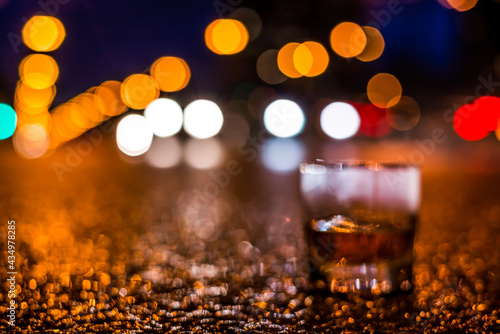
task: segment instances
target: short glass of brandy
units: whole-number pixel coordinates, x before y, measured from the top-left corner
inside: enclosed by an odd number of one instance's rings
[[[375,295],[410,290],[412,286],[412,272],[413,244],[420,203],[421,184],[419,166],[402,163],[389,163],[366,161],[361,162],[343,161],[326,162],[321,160],[300,164],[300,187],[305,219],[305,231],[307,240],[311,277],[317,285],[328,286],[333,293],[367,292]]]

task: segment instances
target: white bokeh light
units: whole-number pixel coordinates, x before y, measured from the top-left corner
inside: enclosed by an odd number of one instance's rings
[[[297,169],[300,164],[304,159],[304,148],[301,142],[294,138],[271,138],[263,145],[262,160],[263,164],[270,170],[277,172],[289,172]]]
[[[145,155],[145,159],[148,164],[154,167],[159,168],[170,168],[176,166],[181,161],[182,157],[182,148],[178,138],[174,137],[167,137],[165,138],[154,138],[151,146]]]
[[[117,144],[120,150],[127,155],[132,156],[137,156],[146,152],[151,145],[153,137],[153,133],[146,118],[137,114],[131,114],[121,119],[117,126],[116,135]]]
[[[320,117],[320,126],[324,133],[330,137],[336,139],[346,139],[356,134],[360,126],[361,121],[357,110],[350,104],[342,102],[334,102],[325,107],[322,111]]]
[[[295,136],[301,132],[305,124],[305,117],[301,108],[294,101],[283,99],[279,99],[268,105],[264,113],[264,124],[267,130],[272,134],[278,137],[282,137],[283,138]]]
[[[191,139],[186,143],[184,152],[185,162],[190,166],[197,169],[209,169],[218,166],[221,162],[224,155],[222,146],[220,142],[215,138],[211,138],[206,140]]]
[[[200,139],[206,139],[215,136],[220,131],[223,124],[223,115],[221,110],[217,104],[211,101],[200,99],[192,102],[184,109],[184,130],[192,137]]]
[[[144,113],[145,118],[149,121],[151,129],[156,136],[161,137],[165,137],[172,136],[179,132],[182,127],[183,121],[183,116],[182,109],[176,101],[165,98],[160,98],[153,101],[145,108]]]

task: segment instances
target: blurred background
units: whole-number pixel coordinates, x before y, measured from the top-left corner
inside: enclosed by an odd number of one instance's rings
[[[193,328],[201,319],[205,330],[214,325],[244,328],[246,322],[261,322],[262,328],[285,328],[287,318],[295,327],[302,319],[348,327],[357,319],[378,319],[380,328],[437,325],[462,326],[462,319],[488,314],[490,320],[475,324],[482,330],[498,330],[500,257],[497,245],[500,222],[500,42],[499,1],[491,0],[249,1],[245,0],[139,1],[44,0],[36,1],[0,0],[0,95],[1,213],[17,222],[17,300],[21,328],[83,328],[104,329],[111,320],[115,328]],[[299,163],[316,158],[408,162],[422,166],[422,212],[415,241],[414,292],[411,298],[391,304],[385,300],[356,309],[356,303],[309,294],[299,193]],[[6,224],[0,226],[2,238],[1,281],[6,275]],[[6,303],[7,284],[2,285],[0,302]],[[457,311],[445,317],[445,306]]]

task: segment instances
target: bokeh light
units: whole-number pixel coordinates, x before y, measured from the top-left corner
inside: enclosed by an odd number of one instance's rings
[[[293,55],[293,65],[296,70],[302,75],[309,77],[317,76],[325,71],[328,65],[329,61],[328,53],[324,47],[320,44],[316,42],[309,41],[301,44],[295,48]]]
[[[259,78],[268,84],[275,85],[283,82],[288,78],[280,70],[278,66],[278,50],[271,49],[266,51],[260,55],[258,59],[257,58],[256,68]]]
[[[95,89],[94,94],[98,97],[98,101],[102,101],[102,105],[100,105],[100,111],[106,116],[116,116],[121,114],[125,112],[128,108],[126,104],[122,100],[120,94],[121,82],[117,81],[106,81],[99,86]]]
[[[78,105],[80,114],[80,115],[76,117],[80,117],[84,120],[81,125],[84,129],[89,129],[98,125],[106,118],[99,107],[103,105],[102,101],[99,97],[94,94],[90,93],[82,93],[77,96],[71,100],[71,103]],[[72,110],[76,112],[78,109],[78,107]]]
[[[260,34],[262,30],[263,24],[262,26],[262,21],[259,15],[255,10],[248,8],[238,8],[230,14],[228,18],[233,19],[239,21],[244,24],[248,32],[249,36],[249,40],[251,41],[257,38]]]
[[[183,122],[183,116],[182,109],[176,101],[165,98],[160,98],[151,102],[146,108],[144,112],[145,118],[149,121],[151,129],[156,136],[161,137],[166,137],[174,135],[181,130]]]
[[[207,28],[205,32],[205,41],[208,48],[214,53],[222,55],[228,55],[235,54],[242,51],[246,46],[249,40],[249,35],[247,29],[240,21],[232,19],[219,19],[212,22]]]
[[[184,130],[192,137],[202,139],[213,137],[220,131],[224,121],[222,112],[217,104],[208,100],[200,99],[192,102],[184,108]]]
[[[472,141],[479,140],[487,136],[490,131],[498,131],[498,127],[500,120],[500,98],[491,96],[483,96],[476,99],[473,103],[464,105],[457,110],[454,115],[453,125],[456,132],[459,136],[467,140]]]
[[[16,98],[16,103],[18,103],[20,108],[24,111],[31,114],[35,114],[40,112],[48,108],[52,102],[55,96],[56,90],[55,86],[48,87],[43,89],[34,89],[21,82],[19,82],[16,88],[15,96]]]
[[[186,142],[184,154],[185,162],[190,166],[196,169],[208,169],[216,167],[222,162],[224,155],[224,151],[221,144],[219,140],[215,138],[204,139],[206,140],[194,139],[190,139]]]
[[[306,58],[304,62],[308,65],[302,69],[308,68],[308,70],[304,72],[304,75],[308,77],[312,77],[317,76],[323,73],[326,69],[329,63],[329,57],[327,52],[325,48],[319,43],[311,41],[307,41],[300,45],[307,48],[308,52],[302,51],[302,48],[298,47],[295,52],[294,57],[294,64],[295,62],[295,57],[301,48],[302,57]],[[311,59],[311,65],[309,66],[309,52]],[[302,74],[303,72],[297,68]]]
[[[156,168],[170,168],[175,166],[181,162],[182,156],[182,148],[178,138],[174,137],[168,137],[164,138],[154,137],[151,146],[144,156],[146,162],[150,165]]]
[[[0,140],[6,139],[12,136],[16,128],[17,124],[17,117],[16,113],[13,108],[9,105],[0,102]]]
[[[474,8],[478,1],[479,0],[445,0],[446,4],[450,6],[452,8],[460,12],[463,12],[471,9]]]
[[[301,132],[305,124],[305,117],[304,113],[298,104],[290,100],[283,99],[279,99],[268,105],[264,112],[264,124],[266,129],[272,134],[278,137],[282,137],[282,138],[295,136]]]
[[[38,52],[48,52],[56,50],[62,43],[66,35],[65,29],[61,21],[54,17],[48,16],[34,16],[28,20],[22,30],[22,35],[24,43],[31,49]]]
[[[159,97],[159,88],[157,83],[153,77],[145,74],[133,74],[125,79],[121,85],[120,95],[123,102],[129,107],[133,109],[145,109],[148,104]]]
[[[226,145],[226,146],[237,145],[246,140],[250,132],[250,127],[248,122],[242,114],[234,112],[225,112],[224,117],[224,124],[219,135],[222,140]],[[230,106],[236,104],[232,101],[234,103],[229,103]],[[226,106],[225,111],[229,110]],[[243,101],[239,101],[243,103]]]
[[[391,132],[391,127],[388,122],[386,116],[386,109],[379,108],[374,105],[370,103],[351,103],[355,107],[359,114],[361,121],[359,132],[364,135],[369,137],[376,138],[383,137],[387,135]]]
[[[402,87],[398,79],[394,76],[390,74],[386,73],[379,73],[372,77],[369,81],[367,87],[367,96],[371,103],[380,108],[388,108],[396,105],[401,97],[402,93]]]
[[[162,57],[154,62],[151,68],[151,75],[157,82],[160,90],[166,92],[174,92],[182,89],[186,87],[191,77],[191,72],[189,67],[183,59],[176,57]]]
[[[382,35],[376,28],[368,26],[363,26],[362,28],[367,38],[366,46],[364,49],[356,58],[364,62],[372,61],[377,59],[381,56],[383,52],[385,47],[385,43],[384,39]]]
[[[351,137],[357,133],[361,123],[360,117],[356,109],[350,104],[343,102],[335,102],[328,105],[321,111],[320,118],[320,126],[323,132],[330,137],[336,139],[345,139]]]
[[[116,137],[118,148],[124,153],[129,156],[137,156],[146,152],[151,145],[153,137],[153,133],[146,118],[140,115],[134,114],[123,117],[118,124],[116,132]]]
[[[86,122],[83,116],[83,108],[77,104],[70,101],[70,102],[57,106],[52,112],[52,129],[50,133],[51,137],[51,146],[56,147],[64,142],[68,141],[77,137],[85,131]]]
[[[19,66],[19,75],[23,83],[34,89],[43,89],[51,87],[57,81],[59,74],[59,69],[57,64],[53,58],[44,54],[31,54],[24,58]]]
[[[500,118],[498,124],[496,131],[495,132],[495,133],[498,140],[500,141]]]
[[[65,104],[65,108],[62,109],[65,119],[66,124],[71,127],[78,132],[82,132],[91,127],[93,125],[90,121],[86,116],[86,112],[82,105],[78,103],[78,95],[77,97],[69,101]]]
[[[265,142],[262,151],[262,162],[266,168],[272,171],[282,173],[296,171],[300,163],[304,160],[305,150],[301,142],[295,138],[271,138]]]
[[[311,70],[313,63],[313,56],[311,52],[307,46],[301,43],[295,50],[293,56],[293,64],[295,68],[301,75],[305,75]]]
[[[416,126],[420,118],[421,112],[420,108],[417,102],[413,98],[406,96],[402,96],[397,104],[387,109],[386,115],[388,123],[395,129],[401,131],[405,131],[410,129]]]
[[[293,42],[289,43],[282,47],[278,53],[277,61],[280,71],[287,76],[291,78],[297,78],[303,76],[296,68],[294,62],[294,54],[296,50],[300,44]]]
[[[47,131],[45,127],[39,124],[27,124],[18,129],[15,133],[13,137],[13,144],[16,152],[22,157],[28,159],[33,159],[38,158],[42,156],[48,151],[50,142],[49,136]]]
[[[364,31],[358,24],[351,22],[342,22],[333,28],[330,35],[330,43],[333,50],[339,55],[345,58],[355,57],[361,54],[365,48],[367,43],[367,38]]]
[[[46,111],[36,114],[18,113],[17,126],[17,128],[20,128],[26,125],[33,124],[38,124],[42,126],[46,129],[47,133],[48,131],[49,133],[52,127],[52,117],[50,113],[49,113],[47,109]]]

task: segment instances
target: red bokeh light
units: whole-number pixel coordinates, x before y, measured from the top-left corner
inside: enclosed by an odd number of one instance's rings
[[[387,135],[391,132],[391,128],[386,118],[386,109],[379,108],[371,103],[349,103],[355,107],[359,114],[361,119],[361,124],[358,133],[362,134],[366,136],[376,138],[383,137]]]
[[[462,106],[456,112],[454,116],[453,125],[456,132],[462,138],[470,141],[474,141],[482,139],[487,136],[490,131],[494,131],[498,128],[498,124],[500,117],[500,98],[488,96],[484,96],[476,99],[473,103]]]

